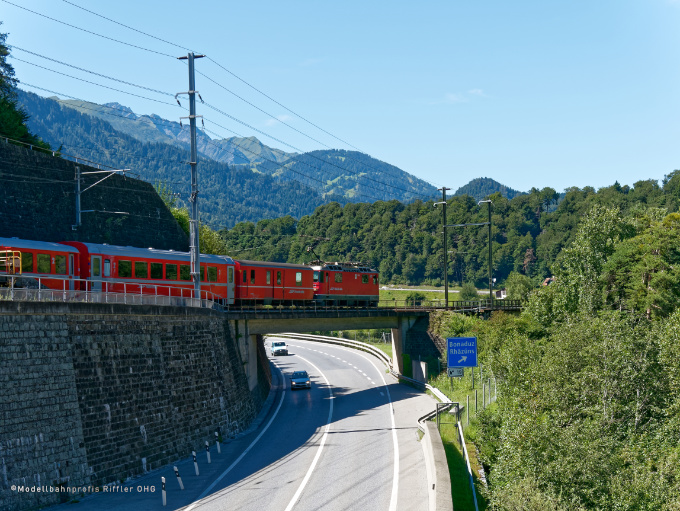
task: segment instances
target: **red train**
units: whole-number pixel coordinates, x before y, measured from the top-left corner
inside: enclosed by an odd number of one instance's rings
[[[20,275],[23,283],[61,291],[78,291],[139,294],[180,297],[192,297],[193,287],[190,272],[190,253],[169,250],[147,249],[78,242],[51,243],[0,237],[0,276],[9,274]],[[357,305],[378,305],[378,273],[367,266],[347,263],[319,264],[314,266],[242,260],[235,260],[228,256],[200,254],[201,297],[217,300],[226,305],[302,305],[311,304],[348,306]]]

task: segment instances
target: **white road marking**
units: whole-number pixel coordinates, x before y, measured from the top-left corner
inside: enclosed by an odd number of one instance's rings
[[[396,425],[394,417],[395,413],[388,386],[385,380],[383,372],[375,365],[371,359],[355,350],[351,350],[351,352],[367,360],[376,370],[380,376],[387,394],[390,410],[392,429],[394,460],[393,481],[389,509],[389,511],[396,511],[397,507],[399,475],[399,448],[396,430]],[[285,511],[290,511],[294,502],[292,500]],[[331,400],[331,409],[332,411],[333,400]],[[349,363],[350,366],[359,369],[350,363]],[[340,348],[349,350],[349,348]],[[330,412],[329,414],[329,423],[330,421]],[[327,428],[326,435],[328,430]]]
[[[319,459],[324,445],[328,436],[330,428],[332,416],[334,399],[331,386],[328,380],[321,370],[315,365],[302,357],[299,357],[303,360],[315,368],[315,369],[324,379],[329,390],[330,402],[329,412],[326,427],[318,449],[314,459],[307,472],[304,478],[293,497],[285,509],[285,511],[290,511],[300,498],[303,491],[310,478]]]
[[[239,463],[261,438],[270,426],[276,417],[282,405],[286,393],[284,388],[280,401],[273,415],[265,427],[255,439],[241,455],[204,491],[200,494],[197,500],[185,509],[185,511],[191,511],[200,503],[200,499],[206,497],[213,488]],[[283,375],[281,375],[282,379],[283,381]],[[332,400],[331,402],[331,409],[332,407]]]

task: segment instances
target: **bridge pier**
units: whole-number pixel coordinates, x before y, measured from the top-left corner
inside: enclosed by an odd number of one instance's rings
[[[252,391],[258,386],[258,342],[263,342],[262,335],[258,333],[251,333],[248,320],[239,321],[233,321],[243,366],[248,382],[249,390]]]

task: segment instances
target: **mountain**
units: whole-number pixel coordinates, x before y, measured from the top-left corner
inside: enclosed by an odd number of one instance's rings
[[[257,137],[213,139],[204,131],[198,128],[197,133],[198,150],[200,158],[233,165],[283,181],[296,181],[314,189],[327,201],[340,196],[344,201],[359,202],[396,199],[402,201],[410,201],[417,198],[426,199],[436,196],[436,188],[398,168],[359,152],[339,150],[321,150],[302,154],[290,153],[264,145]],[[143,143],[160,143],[172,145],[187,151],[189,147],[189,131],[187,125],[182,126],[177,122],[164,119],[157,115],[137,115],[130,108],[118,103],[97,104],[78,100],[64,100],[55,97],[49,98],[63,106],[107,122],[117,131],[128,135]],[[36,116],[28,100],[23,106],[31,116]],[[59,118],[49,119],[50,123],[60,122]],[[102,139],[97,145],[106,147],[106,143]]]
[[[524,193],[505,186],[490,178],[477,178],[472,180],[468,183],[460,188],[455,192],[454,196],[464,195],[468,195],[478,201],[496,192],[500,192],[502,196],[511,199]]]
[[[64,157],[73,159],[70,155],[78,155],[81,161],[88,160],[117,168],[130,168],[132,175],[151,183],[163,183],[171,190],[180,194],[180,204],[187,199],[190,189],[190,174],[187,164],[187,151],[176,145],[158,141],[143,142],[135,137],[115,129],[110,123],[96,117],[84,114],[55,100],[18,90],[18,101],[30,116],[28,124],[31,130],[55,148],[61,147]],[[319,192],[296,181],[282,181],[270,176],[252,172],[250,169],[202,158],[199,162],[199,205],[202,221],[215,228],[230,227],[239,222],[281,217],[287,215],[300,218],[326,202]],[[140,126],[140,131],[151,132],[151,126],[146,123]]]

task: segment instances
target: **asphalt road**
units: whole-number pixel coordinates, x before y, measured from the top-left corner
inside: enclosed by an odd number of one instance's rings
[[[197,453],[201,476],[195,476],[193,460],[187,459],[177,463],[186,490],[181,491],[171,467],[159,470],[125,485],[136,491],[93,495],[67,507],[69,511],[90,510],[182,509],[186,511],[247,510],[300,510],[402,510],[415,511],[428,509],[426,472],[422,448],[417,439],[416,419],[434,408],[434,401],[425,394],[397,382],[376,359],[364,353],[336,346],[297,340],[287,340],[290,355],[272,358],[277,385],[270,395],[271,407],[258,418],[258,424],[250,433],[223,445],[221,455],[211,446],[212,464],[208,465],[205,451]],[[311,374],[312,388],[291,391],[289,374],[302,368]],[[160,477],[166,477],[167,507],[161,506]],[[143,490],[155,485],[155,491]]]

